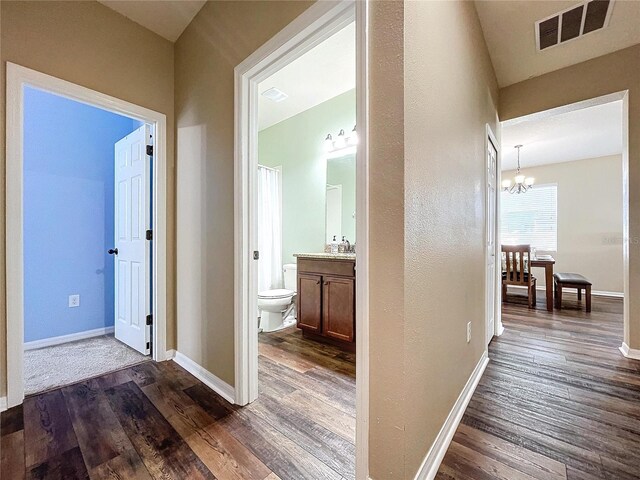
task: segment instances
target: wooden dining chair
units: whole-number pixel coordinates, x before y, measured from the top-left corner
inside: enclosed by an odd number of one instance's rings
[[[502,245],[503,268],[502,277],[502,297],[504,302],[506,297],[508,285],[515,285],[527,288],[529,308],[535,308],[536,302],[536,279],[531,273],[531,249],[530,245]]]

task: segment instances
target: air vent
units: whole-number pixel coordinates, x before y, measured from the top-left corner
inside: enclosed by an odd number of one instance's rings
[[[288,95],[277,88],[273,87],[261,93],[263,96],[277,103],[282,101],[289,97],[288,96]]]
[[[536,46],[539,51],[570,41],[607,26],[611,15],[614,0],[592,0],[577,5],[535,23],[536,39]]]

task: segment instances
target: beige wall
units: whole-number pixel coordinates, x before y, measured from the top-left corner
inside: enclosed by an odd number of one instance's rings
[[[177,209],[180,213],[177,222],[177,280],[178,350],[229,384],[234,385],[234,167],[234,67],[306,9],[311,3],[299,1],[281,2],[217,1],[207,3],[177,41],[175,47],[175,105],[177,124]]]
[[[620,91],[628,91],[628,159],[623,159],[623,165],[628,165],[629,192],[628,231],[624,233],[629,239],[628,264],[628,273],[624,275],[628,294],[625,300],[625,325],[624,340],[631,348],[640,349],[640,97],[640,44],[626,49],[506,87],[500,90],[500,119],[503,121]]]
[[[5,103],[5,62],[9,61],[163,113],[167,116],[169,174],[167,189],[168,219],[168,275],[167,348],[175,347],[175,325],[174,268],[175,264],[174,213],[174,125],[173,44],[96,2],[18,1],[1,1],[1,34],[0,55],[2,63],[0,78],[0,131],[4,133]],[[0,382],[0,397],[6,394],[6,360],[5,346],[6,318],[5,298],[6,294],[4,254],[0,259]],[[4,179],[0,184],[0,250],[5,250],[5,204]],[[5,177],[5,134],[0,134],[0,170]]]
[[[484,187],[486,123],[497,131],[497,84],[474,7],[472,2],[390,2],[373,5],[371,53],[371,135],[370,154],[371,268],[370,341],[371,357],[370,470],[372,479],[408,479],[413,478],[485,349]],[[472,321],[472,341],[466,343],[466,323]]]
[[[583,274],[592,282],[594,290],[623,293],[623,253],[622,249],[623,225],[622,156],[618,155],[527,168],[525,173],[535,178],[537,185],[556,183],[558,187],[557,208],[558,222],[557,226],[558,238],[557,252],[552,252],[556,262],[555,272],[574,272]],[[539,288],[545,285],[544,275],[540,271],[537,275]],[[505,171],[502,178],[513,178],[515,171]]]

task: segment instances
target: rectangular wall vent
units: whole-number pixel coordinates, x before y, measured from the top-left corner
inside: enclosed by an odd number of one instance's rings
[[[570,41],[607,26],[612,12],[614,0],[591,0],[569,8],[551,16],[536,22],[535,26],[536,38],[536,46],[539,51]]]

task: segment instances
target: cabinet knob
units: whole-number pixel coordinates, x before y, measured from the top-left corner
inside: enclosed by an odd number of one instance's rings
[[[319,280],[318,280],[316,281],[316,285],[318,285],[322,282]]]

